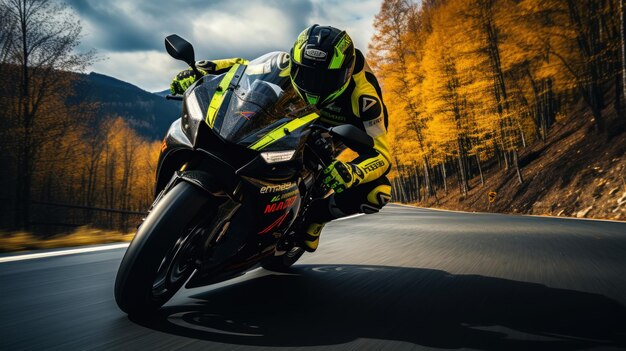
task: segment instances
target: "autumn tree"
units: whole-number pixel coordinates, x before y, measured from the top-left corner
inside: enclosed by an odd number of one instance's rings
[[[81,27],[65,5],[52,0],[0,0],[0,6],[4,9],[7,22],[11,26],[7,29],[9,40],[2,55],[7,57],[7,63],[16,69],[15,79],[10,82],[11,90],[16,93],[9,109],[14,124],[11,133],[14,137],[11,149],[15,150],[16,182],[15,206],[16,210],[15,225],[26,228],[29,224],[34,162],[38,155],[45,140],[61,128],[65,127],[55,118],[54,109],[63,107],[56,102],[64,97],[60,93],[69,87],[65,72],[82,70],[92,61],[92,53],[80,54],[74,52],[79,43]]]
[[[419,80],[419,76],[410,74],[410,63],[420,60],[419,44],[407,38],[410,29],[415,27],[415,22],[420,20],[416,4],[406,0],[384,0],[380,12],[375,18],[374,25],[375,32],[369,47],[370,56],[369,60],[376,71],[383,72],[382,84],[389,93],[386,97],[389,107],[390,119],[393,126],[409,132],[414,138],[423,163],[424,177],[428,194],[432,195],[433,191],[430,180],[430,170],[428,146],[425,142],[423,133],[425,120],[425,116],[420,114],[419,107],[412,90]],[[396,165],[400,170],[404,167]]]

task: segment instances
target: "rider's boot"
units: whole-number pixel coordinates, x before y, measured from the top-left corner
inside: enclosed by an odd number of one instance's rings
[[[337,208],[334,199],[334,195],[321,200],[317,200],[311,204],[303,222],[302,229],[298,231],[297,235],[299,246],[309,252],[314,252],[317,248],[319,244],[319,238],[324,225],[334,219],[347,216]]]
[[[301,242],[302,246],[306,251],[310,252],[314,252],[317,248],[319,244],[319,239],[321,232],[324,227],[326,223],[310,223],[306,228],[301,235]]]

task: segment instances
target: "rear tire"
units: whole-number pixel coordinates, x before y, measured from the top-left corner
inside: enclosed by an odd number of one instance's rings
[[[181,250],[193,250],[189,243],[193,238],[193,227],[200,222],[206,222],[198,220],[202,212],[206,213],[206,208],[211,198],[206,192],[186,182],[181,182],[172,189],[159,201],[139,228],[133,240],[128,248],[120,265],[115,282],[115,298],[118,305],[124,312],[134,315],[144,315],[156,311],[176,293],[194,271],[193,262],[180,262],[176,260]],[[156,279],[161,276],[165,267],[167,284],[163,283],[163,288],[155,287]]]

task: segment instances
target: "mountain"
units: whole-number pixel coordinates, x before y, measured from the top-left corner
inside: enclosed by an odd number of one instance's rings
[[[179,117],[181,103],[178,101],[166,100],[162,94],[168,92],[154,93],[148,92],[134,85],[112,77],[93,72],[86,75],[81,75],[76,84],[76,96],[71,100],[97,103],[99,107],[96,117],[98,121],[111,117],[119,116],[125,119],[140,135],[153,140],[161,139],[165,134],[171,123]]]
[[[165,90],[157,92],[152,93],[155,94],[159,96],[164,97],[170,94],[170,90],[168,89]]]

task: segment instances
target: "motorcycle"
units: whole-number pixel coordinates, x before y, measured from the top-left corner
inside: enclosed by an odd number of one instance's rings
[[[319,118],[318,109],[306,104],[291,85],[289,74],[289,55],[282,52],[269,53],[245,64],[236,64],[227,73],[201,75],[196,68],[193,45],[176,35],[170,35],[165,40],[166,50],[173,58],[187,62],[198,79],[182,96],[167,96],[183,102],[181,116],[170,127],[163,141],[157,169],[154,202],[139,227],[122,260],[115,280],[115,298],[119,307],[128,314],[148,314],[157,310],[183,286],[193,288],[221,282],[241,275],[259,266],[273,270],[286,270],[303,255],[304,250],[297,245],[294,234],[312,201],[327,196],[330,190],[320,186],[321,173],[342,146],[358,151],[371,149],[373,141],[366,133],[351,125],[325,127],[316,122]]]

